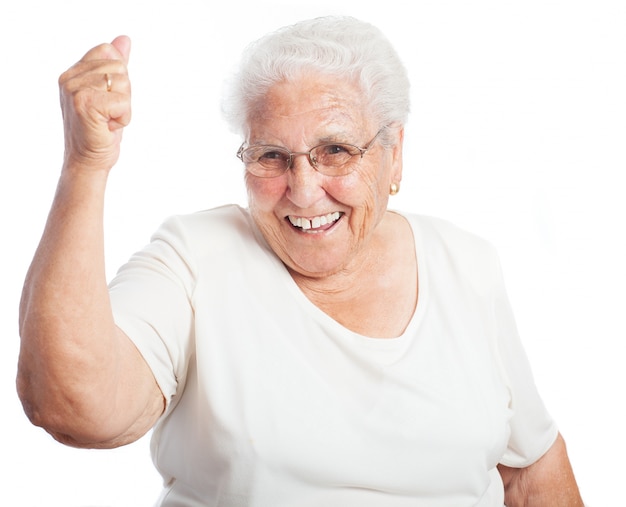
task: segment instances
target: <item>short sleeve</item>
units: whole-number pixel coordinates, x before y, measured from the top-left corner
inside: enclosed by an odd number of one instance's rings
[[[180,222],[176,217],[165,222],[153,236],[150,243],[142,250],[134,255],[118,272],[109,285],[110,298],[116,323],[134,343],[151,369],[168,405],[177,392],[179,384],[185,380],[187,367],[193,346],[193,311],[192,298],[195,280],[195,271]]]
[[[499,355],[511,398],[510,407],[512,414],[510,421],[510,436],[505,453],[500,461],[507,466],[519,468],[529,466],[545,454],[554,442],[558,433],[558,428],[545,407],[535,384],[530,364],[520,339],[509,300],[505,290],[501,269],[497,262],[498,280],[494,303]]]

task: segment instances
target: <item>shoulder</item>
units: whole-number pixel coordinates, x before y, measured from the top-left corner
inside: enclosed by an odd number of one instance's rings
[[[403,214],[411,225],[415,238],[417,255],[422,257],[423,264],[430,271],[454,273],[474,285],[481,287],[493,286],[500,278],[500,262],[496,249],[490,241],[447,220],[424,215]]]
[[[486,252],[495,250],[491,242],[486,239],[447,220],[440,218],[425,215],[411,214],[402,214],[410,223],[415,235],[432,246],[438,245],[442,248],[453,250],[462,250],[466,253],[476,250]]]
[[[247,210],[237,205],[225,205],[218,207],[183,215],[174,215],[167,218],[152,236],[152,241],[162,240],[171,244],[196,251],[205,247],[213,249],[228,246],[240,242],[255,242],[257,238],[256,230],[252,220]]]
[[[247,263],[257,265],[263,258],[273,258],[273,254],[257,228],[248,210],[240,206],[232,204],[187,214],[169,216],[152,236],[151,245],[163,244],[167,250],[172,251],[194,271],[200,267],[204,270],[220,269],[219,266],[241,266]]]
[[[162,230],[175,230],[192,233],[204,231],[208,229],[214,230],[235,231],[248,231],[250,228],[250,217],[247,210],[237,205],[231,204],[183,215],[174,215],[167,218],[156,233],[157,235]]]

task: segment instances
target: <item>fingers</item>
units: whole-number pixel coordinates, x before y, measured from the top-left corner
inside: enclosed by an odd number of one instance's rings
[[[110,43],[101,44],[91,49],[81,58],[80,62],[95,60],[120,60],[127,64],[128,64],[131,45],[130,37],[122,35],[117,37]]]
[[[82,114],[101,117],[106,120],[114,119],[119,123],[126,125],[130,119],[130,106],[131,84],[125,64],[118,60],[93,60],[86,62],[80,62],[63,74],[59,80],[61,91],[62,102],[64,109],[71,108]]]
[[[69,83],[68,89],[75,89],[81,86],[90,86],[94,89],[100,89],[103,82],[105,91],[113,91],[114,82],[116,90],[121,92],[129,90],[127,66],[130,52],[130,39],[126,36],[118,36],[109,44],[101,44],[91,49],[74,65],[60,76],[59,82],[62,87]],[[98,79],[97,74],[101,76],[109,76],[102,79]]]
[[[103,74],[127,74],[127,67],[130,51],[130,39],[126,36],[118,36],[111,43],[101,44],[91,49],[73,66],[61,75],[59,80],[61,85],[69,80],[90,73],[100,72]]]
[[[74,65],[60,76],[59,81],[60,86],[66,90],[72,92],[80,88],[87,87],[96,91],[119,92],[126,92],[130,91],[130,82],[126,66],[120,60],[95,60],[87,62],[80,62]]]
[[[112,46],[115,47],[122,57],[126,64],[128,64],[130,54],[131,44],[130,37],[122,35],[115,38],[111,43]]]
[[[108,61],[98,61],[87,64],[77,64],[62,75],[59,80],[60,85],[67,91],[72,92],[81,88],[89,88],[95,91],[102,91],[117,93],[130,93],[130,81],[127,69],[118,61],[106,60]]]

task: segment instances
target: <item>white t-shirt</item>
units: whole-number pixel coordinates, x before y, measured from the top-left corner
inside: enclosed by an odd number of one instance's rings
[[[129,335],[148,362],[169,404],[152,435],[152,455],[166,485],[157,505],[163,507],[352,507],[502,507],[503,488],[496,464],[524,467],[536,461],[553,444],[558,431],[537,393],[506,296],[496,253],[488,243],[443,221],[407,214],[414,234],[419,276],[419,299],[416,311],[403,336],[393,339],[368,338],[345,329],[307,299],[263,239],[245,208],[228,206],[168,220],[153,237],[153,241],[122,268],[110,287],[116,322]]]

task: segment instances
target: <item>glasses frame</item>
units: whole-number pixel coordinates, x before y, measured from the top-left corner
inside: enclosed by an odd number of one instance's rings
[[[372,148],[375,141],[386,127],[384,125],[364,147],[359,147],[350,143],[334,142],[328,142],[319,144],[313,147],[309,151],[303,152],[292,152],[288,149],[284,147],[275,145],[261,145],[245,146],[245,141],[238,149],[236,155],[246,166],[246,170],[256,177],[265,178],[269,178],[281,176],[292,167],[294,158],[297,156],[306,155],[310,165],[317,171],[324,175],[333,177],[340,176],[344,176],[351,173],[354,169],[342,174],[327,174],[319,170],[317,160],[311,155],[313,151],[321,147],[337,145],[346,146],[356,149],[359,153],[353,155],[343,166],[347,165],[347,162],[359,154],[359,160]],[[288,162],[284,170],[277,174],[273,175],[264,176],[256,174],[248,169],[248,165],[243,160],[243,153],[250,148],[262,148],[260,147],[275,148],[289,155]],[[255,162],[261,165],[259,162]]]

